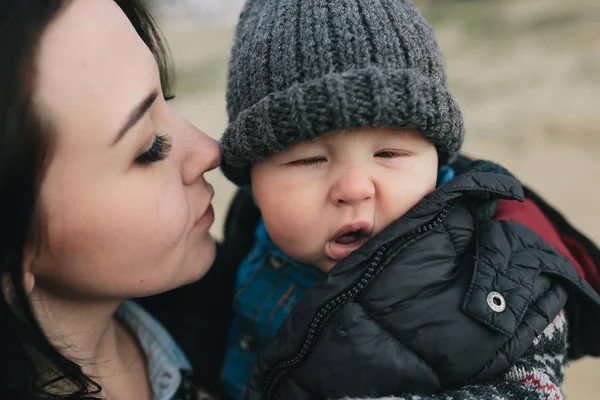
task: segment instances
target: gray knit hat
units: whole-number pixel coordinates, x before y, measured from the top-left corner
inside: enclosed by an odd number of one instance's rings
[[[230,61],[227,97],[227,106],[230,123],[221,140],[223,158],[222,171],[232,182],[245,185],[250,182],[249,166],[273,153],[282,151],[299,142],[311,140],[322,134],[362,126],[376,127],[387,126],[409,127],[419,130],[435,144],[442,163],[449,161],[456,155],[463,141],[463,122],[460,110],[448,91],[442,58],[430,27],[409,0],[247,0],[238,24]]]

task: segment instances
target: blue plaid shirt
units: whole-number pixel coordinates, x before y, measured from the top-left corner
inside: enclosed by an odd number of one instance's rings
[[[304,291],[326,275],[314,266],[303,264],[285,255],[271,240],[261,219],[255,231],[255,245],[239,267],[236,283],[236,291],[234,301],[234,316],[230,330],[228,346],[222,377],[225,389],[233,399],[243,399],[244,388],[252,367],[258,358],[260,352],[273,337],[289,312]]]

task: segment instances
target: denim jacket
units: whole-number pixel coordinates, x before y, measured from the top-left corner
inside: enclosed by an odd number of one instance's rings
[[[124,301],[117,310],[116,317],[135,334],[147,358],[149,377],[153,393],[153,400],[190,400],[198,398],[198,393],[191,380],[192,367],[183,352],[165,328],[152,316],[140,306],[132,301]]]

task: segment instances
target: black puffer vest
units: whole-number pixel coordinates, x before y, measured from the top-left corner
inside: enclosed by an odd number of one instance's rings
[[[334,267],[327,280],[312,287],[296,305],[255,367],[248,386],[247,400],[277,400],[381,396],[403,393],[429,394],[496,376],[520,358],[536,337],[570,301],[578,301],[574,309],[593,310],[597,322],[600,314],[600,297],[577,273],[571,264],[529,228],[514,222],[492,220],[499,199],[522,200],[525,194],[520,183],[502,168],[488,162],[476,162],[453,180],[437,189],[401,218]]]

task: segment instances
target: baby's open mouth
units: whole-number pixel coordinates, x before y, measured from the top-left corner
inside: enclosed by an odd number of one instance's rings
[[[366,241],[370,235],[370,233],[363,229],[359,229],[359,230],[348,232],[340,235],[334,238],[334,242],[341,244],[350,244],[361,241]]]
[[[365,222],[357,222],[346,225],[335,234],[328,242],[326,246],[326,251],[329,257],[335,260],[339,260],[345,257],[361,246],[372,236],[373,226],[371,223]]]

